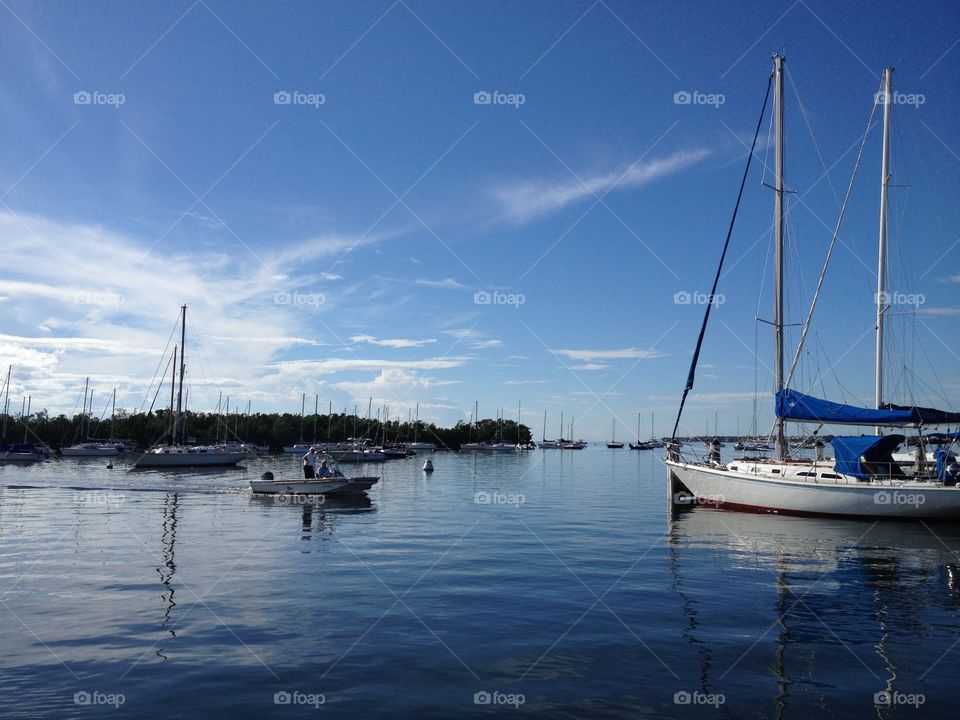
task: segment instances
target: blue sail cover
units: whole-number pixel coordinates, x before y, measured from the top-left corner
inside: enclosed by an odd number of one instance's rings
[[[840,473],[866,480],[872,475],[881,474],[889,474],[898,467],[891,454],[905,439],[903,435],[893,435],[881,436],[835,436],[832,441],[835,459],[835,470]]]
[[[956,424],[960,424],[960,413],[946,411],[930,408],[911,406],[901,406],[888,403],[884,405],[884,408],[892,410],[906,410],[911,411],[917,423],[927,425]]]
[[[785,420],[842,424],[892,426],[896,427],[914,424],[918,422],[912,410],[906,409],[893,410],[864,408],[833,402],[809,396],[786,387],[776,394],[776,415]]]

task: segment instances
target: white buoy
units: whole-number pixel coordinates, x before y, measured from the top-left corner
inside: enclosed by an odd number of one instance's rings
[[[422,472],[433,472],[434,468],[431,459],[427,459],[424,464],[422,468]]]

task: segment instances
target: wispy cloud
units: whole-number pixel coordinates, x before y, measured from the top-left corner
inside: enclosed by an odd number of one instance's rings
[[[420,370],[435,370],[461,367],[471,360],[467,357],[435,357],[418,360],[394,360],[351,358],[330,358],[318,360],[299,360],[274,362],[270,367],[284,374],[291,375],[312,374],[329,374],[347,371],[395,369]]]
[[[503,346],[502,340],[487,337],[485,334],[473,328],[458,328],[460,329],[445,330],[440,333],[454,337],[458,342],[472,349],[486,349]]]
[[[579,361],[611,360],[618,359],[651,359],[665,356],[665,353],[656,350],[648,349],[625,348],[621,349],[602,350],[580,349],[556,349],[551,351],[556,354],[567,357],[572,360]]]
[[[582,364],[569,366],[569,369],[577,371],[598,371],[606,369],[610,367],[610,365],[602,363],[584,363]]]
[[[431,343],[435,343],[437,339],[424,339],[418,340],[398,338],[396,339],[379,339],[370,335],[354,335],[349,338],[351,342],[357,344],[368,344],[385,347],[396,348],[418,348]]]
[[[599,196],[616,188],[638,187],[683,170],[701,161],[709,155],[711,151],[704,149],[677,152],[667,156],[635,163],[625,169],[576,179],[523,181],[496,188],[492,192],[508,219],[522,223],[549,213],[555,212],[570,204],[595,195]]]
[[[919,315],[938,317],[955,317],[960,316],[960,308],[956,307],[921,307],[915,312]]]
[[[462,290],[467,290],[472,289],[468,286],[463,284],[452,278],[449,277],[441,280],[417,279],[413,283],[420,286],[429,287],[439,289]]]

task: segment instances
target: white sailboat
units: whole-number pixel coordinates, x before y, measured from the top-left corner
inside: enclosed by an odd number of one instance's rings
[[[89,439],[60,449],[60,454],[64,457],[115,457],[125,451],[124,444],[111,441],[106,442]],[[84,405],[81,419],[80,436],[89,435],[89,418],[87,405],[89,377],[85,380],[84,395]],[[113,418],[115,414],[116,389],[113,393],[113,412],[111,416],[111,438],[112,436]],[[89,412],[92,412],[93,402],[93,391],[89,389]],[[87,424],[86,432],[84,428],[85,420]]]
[[[26,397],[24,401],[24,411],[21,415],[21,421],[24,425],[23,442],[12,443],[8,441],[7,435],[9,415],[9,393],[12,374],[12,365],[9,365],[4,387],[4,394],[2,432],[0,439],[0,464],[24,464],[49,459],[51,454],[46,445],[40,445],[29,443],[29,426],[27,420],[30,415],[29,405]]]
[[[612,437],[611,441],[606,444],[609,449],[622,449],[625,443],[616,441],[616,420],[614,417],[612,427]]]
[[[775,459],[743,458],[723,463],[718,445],[712,446],[707,460],[685,458],[681,455],[675,426],[666,461],[672,493],[688,494],[698,503],[729,509],[801,515],[822,515],[854,517],[960,519],[960,466],[947,464],[945,455],[939,455],[935,471],[907,476],[890,455],[904,441],[904,435],[836,436],[833,441],[835,460],[790,459],[784,432],[785,421],[896,427],[918,427],[960,422],[960,414],[916,407],[893,409],[882,406],[882,392],[878,380],[877,408],[859,408],[810,397],[790,388],[784,372],[783,339],[783,197],[785,193],[783,170],[783,57],[774,55],[775,191],[775,250],[774,367],[777,413]],[[880,275],[883,279],[886,231],[886,186],[888,181],[889,135],[891,101],[884,104],[884,149],[882,175]],[[691,389],[703,335],[702,329],[679,410]],[[882,375],[882,307],[878,309],[878,375]],[[883,98],[892,98],[892,67],[884,70]],[[710,309],[708,305],[703,323],[705,329]]]
[[[246,453],[238,449],[233,449],[221,444],[209,445],[188,445],[177,442],[178,433],[182,423],[183,385],[186,366],[184,358],[185,352],[186,304],[181,309],[181,337],[179,391],[176,395],[176,413],[172,415],[172,426],[169,432],[168,444],[155,446],[143,453],[135,463],[135,468],[166,468],[208,466],[234,466],[246,457]],[[173,407],[174,382],[171,384],[171,411]],[[176,373],[176,347],[174,353],[174,377]]]

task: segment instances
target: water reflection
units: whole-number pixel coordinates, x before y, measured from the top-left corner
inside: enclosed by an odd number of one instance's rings
[[[834,663],[847,664],[840,672],[853,673],[878,692],[910,694],[935,679],[937,660],[948,653],[960,632],[956,617],[960,604],[960,565],[956,551],[960,546],[960,526],[909,523],[789,518],[698,509],[681,514],[670,522],[668,542],[672,588],[685,619],[682,636],[696,651],[702,693],[717,693],[734,683],[738,665],[745,666],[767,654],[769,673],[774,684],[772,717],[784,718],[790,705],[800,705],[799,695],[823,692],[810,686],[811,676],[833,678]],[[755,598],[743,597],[745,614],[754,598],[759,613],[773,617],[752,627],[757,633],[743,638],[731,661],[718,662],[714,655],[731,649],[716,637],[717,612],[723,602],[702,591],[702,571],[705,557],[724,565],[732,586],[744,587],[737,578],[755,576]],[[930,646],[917,663],[917,648]],[[862,692],[849,702],[863,701]],[[763,579],[769,572],[773,583]]]
[[[165,589],[161,596],[164,606],[164,612],[161,628],[165,628],[172,638],[176,638],[176,630],[172,627],[168,627],[170,623],[173,609],[176,605],[174,598],[176,590],[171,582],[176,571],[175,550],[177,523],[177,513],[179,502],[179,493],[167,494],[164,501],[161,543],[163,550],[162,563],[157,569],[161,583]],[[163,660],[167,659],[163,647],[159,646],[155,653]]]
[[[301,541],[321,539],[333,533],[338,516],[363,514],[375,511],[375,506],[366,494],[334,496],[286,495],[250,494],[250,504],[266,509],[275,508],[277,512],[295,513],[299,509],[300,520],[299,529]]]

